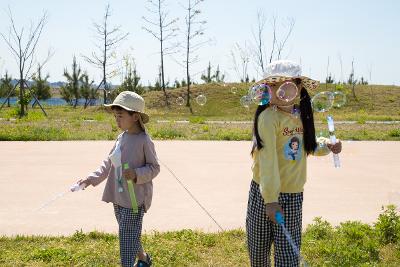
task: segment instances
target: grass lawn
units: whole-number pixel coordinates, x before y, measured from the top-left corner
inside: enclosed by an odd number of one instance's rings
[[[205,122],[214,120],[229,121],[251,121],[256,107],[252,105],[250,109],[243,108],[239,103],[240,97],[247,92],[248,84],[231,84],[224,86],[217,84],[193,86],[192,94],[193,98],[202,93],[207,96],[207,103],[203,106],[197,105],[195,101],[191,102],[195,113],[191,114],[186,106],[180,106],[175,103],[175,99],[180,96],[185,96],[184,89],[176,89],[168,90],[169,97],[172,104],[170,108],[166,107],[162,92],[149,92],[144,95],[146,100],[147,110],[152,120],[148,125],[149,131],[154,139],[211,140],[251,140],[252,124],[210,124]],[[0,140],[114,140],[119,132],[112,115],[102,107],[90,107],[86,109],[80,107],[74,108],[67,106],[58,107],[50,106],[45,108],[49,117],[44,116],[38,108],[30,109],[27,117],[19,120],[15,107],[5,107],[0,112]],[[400,140],[400,124],[396,123],[388,124],[369,124],[368,121],[384,121],[389,122],[400,121],[400,87],[386,86],[360,86],[356,87],[357,100],[353,98],[350,88],[345,87],[341,89],[347,96],[347,104],[342,108],[329,111],[336,121],[353,121],[355,124],[336,124],[336,133],[339,138],[349,140]],[[323,113],[315,113],[317,133],[326,130],[325,118],[327,114]],[[239,91],[235,94],[231,93],[230,88],[235,85]],[[310,93],[314,95],[319,91],[326,90],[322,84],[319,90]],[[180,120],[188,120],[186,124],[176,122]]]
[[[302,254],[306,261],[312,266],[400,266],[400,214],[396,211],[394,206],[388,206],[382,213],[375,224],[369,225],[358,222],[345,222],[335,227],[320,218],[316,218],[313,223],[306,228],[303,234]],[[65,237],[33,236],[0,237],[0,266],[119,266],[119,250],[118,237],[113,234],[95,232],[85,233],[78,231],[73,235]],[[234,230],[216,233],[205,233],[188,230],[161,233],[157,232],[145,234],[142,238],[143,246],[153,256],[154,266],[249,266],[245,234],[244,230]]]

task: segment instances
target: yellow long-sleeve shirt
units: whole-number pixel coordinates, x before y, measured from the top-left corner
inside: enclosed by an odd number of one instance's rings
[[[258,131],[264,147],[260,150],[255,150],[253,154],[253,180],[258,183],[265,203],[278,202],[279,193],[295,193],[302,192],[306,181],[306,154],[304,150],[303,139],[303,128],[301,120],[289,114],[280,111],[276,111],[271,108],[267,108],[259,115],[258,122]]]

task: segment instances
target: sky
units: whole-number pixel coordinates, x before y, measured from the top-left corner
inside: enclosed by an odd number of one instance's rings
[[[199,61],[191,66],[191,74],[195,81],[199,81],[209,62],[215,68],[218,64],[227,82],[240,80],[239,75],[235,72],[231,54],[236,43],[243,47],[248,46],[247,53],[251,54],[251,45],[254,41],[253,33],[257,26],[257,13],[262,11],[267,20],[264,37],[267,52],[269,53],[272,34],[271,22],[273,17],[277,17],[279,38],[287,28],[282,25],[289,17],[296,21],[292,33],[280,58],[294,60],[302,65],[304,75],[324,81],[327,73],[331,73],[337,80],[347,80],[350,73],[352,60],[356,79],[363,77],[373,84],[400,85],[400,15],[400,1],[390,0],[344,0],[328,1],[306,0],[302,1],[294,0],[271,1],[265,0],[204,0],[199,7],[201,11],[199,18],[206,21],[203,40],[210,40],[195,53],[199,57]],[[31,21],[36,22],[45,10],[49,16],[37,48],[36,59],[42,61],[50,48],[54,54],[42,71],[50,75],[49,81],[65,81],[63,74],[64,68],[71,69],[72,59],[75,54],[80,65],[96,83],[101,82],[101,71],[92,66],[84,60],[83,55],[90,55],[95,48],[96,41],[93,26],[93,22],[101,22],[106,5],[110,3],[111,11],[110,24],[116,26],[120,25],[122,32],[129,32],[128,38],[119,45],[116,55],[118,61],[127,53],[134,57],[137,70],[143,85],[153,84],[157,77],[160,58],[158,51],[159,42],[141,28],[146,25],[143,16],[150,18],[151,14],[146,10],[147,1],[133,0],[126,1],[78,0],[0,0],[0,32],[8,36],[10,22],[7,14],[10,7],[18,29],[24,28],[28,29]],[[169,18],[179,18],[177,26],[181,29],[176,40],[182,41],[185,27],[185,6],[188,0],[165,0]],[[172,57],[167,55],[165,65],[166,79],[173,83],[175,79],[182,80],[185,76],[185,70],[178,62],[183,62],[183,54],[177,53]],[[0,37],[0,76],[7,72],[17,77],[17,65],[4,41]],[[262,75],[257,70],[252,56],[248,68],[250,78],[261,79]],[[111,80],[115,84],[119,84],[122,78],[118,75]]]

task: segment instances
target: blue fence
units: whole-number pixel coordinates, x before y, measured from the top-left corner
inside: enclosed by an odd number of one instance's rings
[[[62,106],[69,105],[64,99],[60,98],[50,98],[46,100],[40,100],[41,105],[54,106]],[[99,98],[101,99],[93,99],[90,101],[90,105],[93,106],[98,105],[102,105],[103,103],[103,99]],[[17,103],[18,99],[16,97],[12,97],[11,99],[10,97],[10,105],[17,105]],[[83,106],[85,103],[85,99],[78,99],[78,104],[76,105]],[[3,104],[6,99],[7,98],[0,98],[0,106]],[[35,101],[36,100],[32,100],[30,103],[31,106]],[[7,104],[8,103],[4,104],[7,105]]]

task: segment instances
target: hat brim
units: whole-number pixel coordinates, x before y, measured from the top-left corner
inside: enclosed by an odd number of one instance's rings
[[[144,124],[149,122],[149,116],[145,113],[141,112],[137,110],[134,110],[119,104],[104,104],[104,106],[108,108],[112,108],[113,106],[117,106],[122,108],[128,111],[131,111],[139,113],[142,119],[142,121]]]
[[[307,89],[311,90],[315,89],[319,86],[320,82],[316,80],[311,79],[305,76],[269,76],[257,82],[258,84],[263,83],[276,83],[286,81],[286,80],[301,79],[301,83],[304,88]]]

